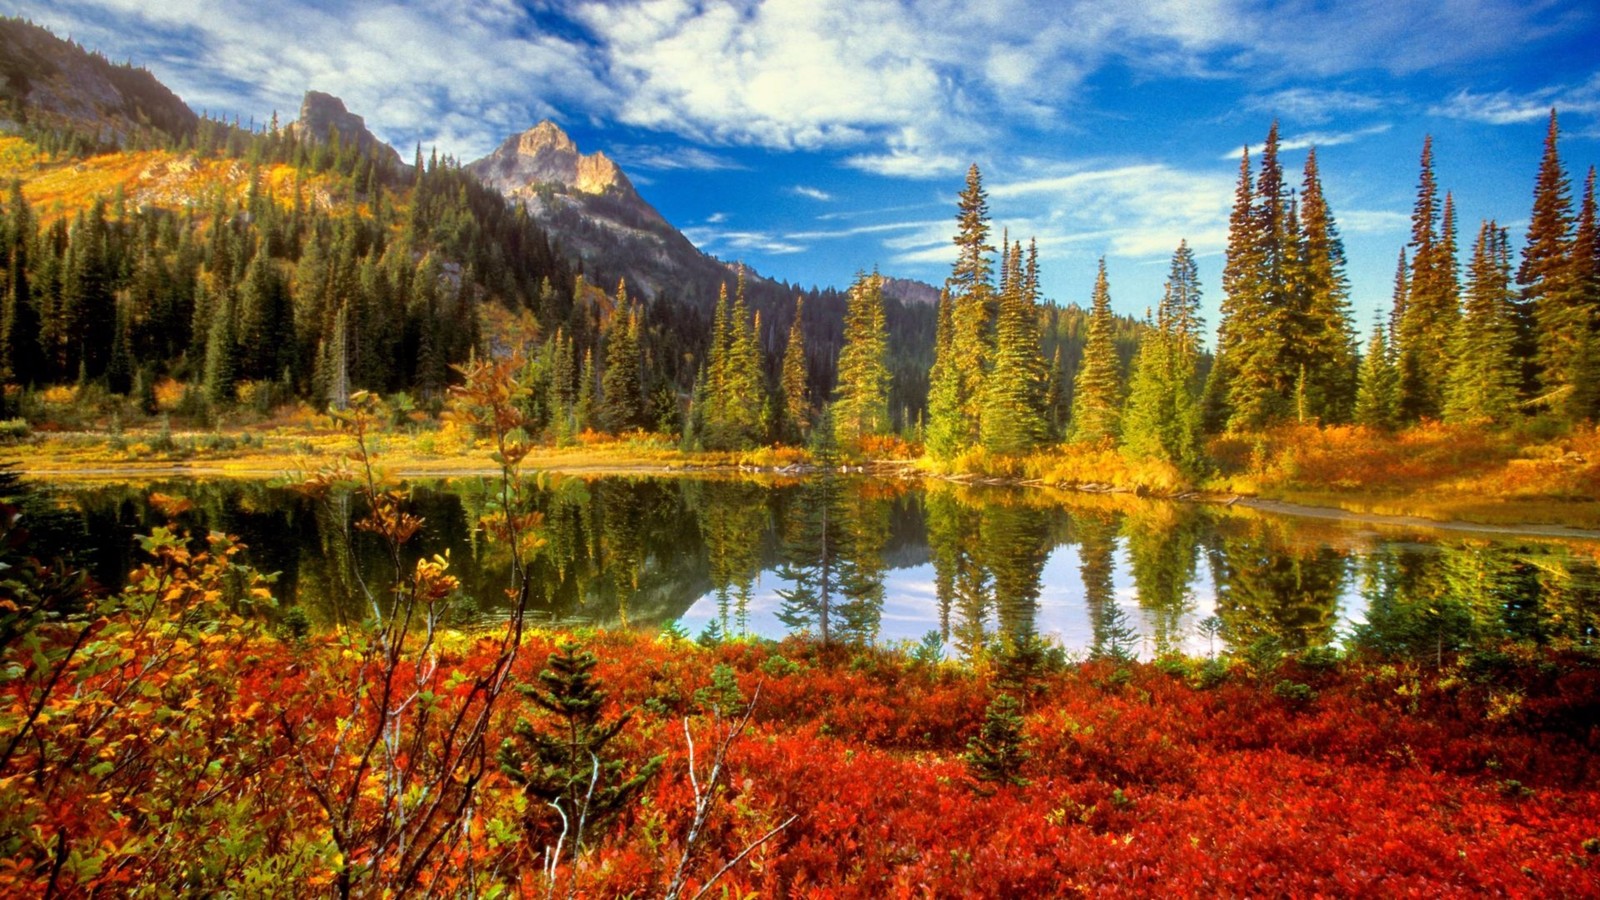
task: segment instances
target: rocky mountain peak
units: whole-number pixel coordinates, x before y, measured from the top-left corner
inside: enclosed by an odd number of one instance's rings
[[[638,201],[637,193],[621,169],[603,153],[582,154],[573,140],[555,122],[544,120],[524,132],[510,137],[490,156],[469,166],[482,180],[511,197],[544,186],[556,186],[571,192],[594,195],[611,194],[625,200]]]
[[[340,98],[320,91],[310,90],[304,96],[297,121],[293,126],[304,139],[317,142],[326,140],[331,129],[338,131],[341,142],[354,141],[363,154],[372,153],[375,147],[380,158],[392,165],[401,165],[401,159],[397,151],[385,144],[369,131],[362,116],[349,112]]]

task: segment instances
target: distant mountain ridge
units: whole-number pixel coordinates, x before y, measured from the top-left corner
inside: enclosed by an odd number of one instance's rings
[[[178,138],[194,134],[200,118],[148,70],[127,65],[119,65],[24,20],[0,17],[0,119],[10,119],[15,125],[42,129],[65,128],[95,136],[101,144],[123,146],[152,131]]]

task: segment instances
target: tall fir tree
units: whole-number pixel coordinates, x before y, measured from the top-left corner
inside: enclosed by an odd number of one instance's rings
[[[1558,153],[1559,128],[1556,112],[1552,109],[1534,192],[1534,203],[1516,280],[1521,289],[1521,301],[1534,330],[1534,361],[1543,402],[1553,408],[1566,409],[1570,395],[1579,390],[1588,335],[1593,321],[1593,310],[1586,308],[1582,287],[1573,264],[1573,219],[1569,183]]]
[[[794,316],[789,332],[781,367],[780,384],[783,406],[782,438],[795,443],[803,440],[810,427],[811,411],[808,368],[804,332],[804,298],[796,295]]]
[[[1600,231],[1597,227],[1596,190],[1596,170],[1592,165],[1588,171],[1578,217],[1575,225],[1571,261],[1580,307],[1587,312],[1588,328],[1584,338],[1575,376],[1576,389],[1568,405],[1570,417],[1575,420],[1600,418]]]
[[[1464,314],[1459,321],[1448,351],[1452,362],[1445,400],[1444,415],[1447,421],[1466,423],[1505,423],[1515,412],[1520,376],[1513,353],[1515,334],[1512,305],[1510,255],[1507,234],[1491,220],[1482,224],[1472,253]]]
[[[1099,264],[1092,300],[1083,359],[1075,380],[1071,422],[1071,439],[1076,442],[1096,442],[1115,439],[1119,435],[1122,392],[1120,364],[1113,340],[1114,321],[1110,308],[1110,299],[1104,259]]]
[[[865,438],[889,433],[890,427],[888,403],[890,377],[887,362],[887,335],[881,275],[859,274],[849,291],[844,324],[844,335],[837,366],[838,376],[832,406],[835,440],[840,447],[852,450],[857,449]]]
[[[1455,289],[1457,264],[1454,256],[1453,217],[1439,229],[1440,203],[1434,174],[1431,136],[1425,138],[1420,164],[1418,191],[1412,218],[1411,271],[1404,310],[1399,319],[1395,340],[1398,350],[1402,418],[1409,422],[1436,417],[1442,412],[1445,382],[1448,376],[1448,357],[1438,349],[1448,344],[1458,316],[1459,296]]]
[[[601,426],[610,433],[617,434],[649,425],[642,379],[642,363],[638,341],[638,315],[629,302],[625,284],[619,281],[615,305],[605,333],[605,356],[601,395],[598,414]]]
[[[928,410],[924,441],[926,452],[935,459],[948,460],[959,454],[966,446],[967,433],[961,410],[961,377],[951,348],[953,325],[953,304],[948,289],[942,291],[938,305],[934,363],[930,372]]]
[[[1201,407],[1194,390],[1196,360],[1198,356],[1194,323],[1200,301],[1198,286],[1193,280],[1194,262],[1185,242],[1174,253],[1171,271],[1154,325],[1146,331],[1136,357],[1122,422],[1123,450],[1132,459],[1155,459],[1167,462],[1191,478],[1201,473],[1204,457],[1201,441]]]
[[[1036,245],[1032,245],[1027,265],[1023,268],[1021,248],[1018,244],[1007,252],[1007,273],[1001,293],[992,368],[985,383],[986,391],[980,418],[982,446],[990,453],[1017,455],[1030,452],[1045,439],[1044,395],[1046,380],[1038,329]]]
[[[1308,153],[1303,176],[1300,212],[1304,305],[1297,344],[1299,361],[1305,368],[1310,414],[1323,422],[1347,422],[1353,409],[1357,368],[1355,339],[1350,320],[1349,288],[1343,244],[1321,185],[1314,146]]]
[[[990,229],[987,200],[977,164],[969,168],[965,186],[959,198],[958,230],[954,240],[957,250],[957,259],[947,284],[951,302],[948,376],[956,380],[959,415],[954,423],[930,423],[930,429],[947,430],[958,437],[960,447],[971,446],[979,436],[984,381],[991,361],[990,330],[994,288],[992,281],[993,264],[990,255],[995,249],[989,242]]]

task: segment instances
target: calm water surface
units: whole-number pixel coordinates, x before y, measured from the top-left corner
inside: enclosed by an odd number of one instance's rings
[[[1137,498],[828,479],[777,487],[733,480],[561,479],[535,494],[547,541],[533,567],[536,615],[548,621],[781,637],[797,630],[862,642],[937,641],[956,656],[991,642],[1036,633],[1078,652],[1125,641],[1146,657],[1169,647],[1199,654],[1270,640],[1290,649],[1363,639],[1419,647],[1464,646],[1508,636],[1535,642],[1595,640],[1600,623],[1600,543],[1493,539],[1363,527]],[[154,492],[187,497],[195,507],[179,521],[194,534],[216,529],[240,536],[254,566],[277,575],[280,604],[300,606],[320,626],[360,620],[371,608],[355,575],[382,578],[385,560],[373,537],[350,527],[362,505],[347,494],[318,499],[261,483],[185,482],[56,490],[59,502],[81,517],[99,579],[112,585],[136,562],[134,537],[165,521],[146,499]],[[491,620],[501,613],[508,573],[507,555],[472,526],[485,504],[485,481],[459,479],[413,485],[414,508],[427,522],[411,552],[448,555],[464,589],[454,608],[463,620]]]

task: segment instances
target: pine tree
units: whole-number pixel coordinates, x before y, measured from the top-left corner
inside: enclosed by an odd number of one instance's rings
[[[938,305],[934,363],[930,372],[927,422],[924,437],[926,452],[935,459],[948,460],[960,453],[966,446],[966,429],[961,414],[961,382],[951,345],[953,326],[953,304],[948,289],[942,291]]]
[[[625,760],[609,756],[608,746],[632,718],[630,710],[607,722],[603,715],[606,696],[593,672],[597,658],[574,642],[563,642],[549,657],[536,685],[518,685],[518,689],[546,716],[540,721],[519,718],[513,727],[513,736],[502,741],[496,757],[501,771],[529,796],[530,817],[546,817],[548,805],[558,806],[575,845],[582,847],[587,835],[600,833],[608,821],[629,807],[666,760],[664,755],[653,757],[628,776],[624,774]]]
[[[1156,321],[1146,333],[1135,361],[1123,422],[1123,451],[1133,459],[1156,459],[1166,461],[1190,477],[1200,473],[1204,458],[1201,443],[1201,409],[1193,387],[1198,350],[1193,324],[1199,301],[1199,288],[1193,279],[1194,262],[1185,242],[1181,243],[1173,258],[1172,269]]]
[[[1514,414],[1520,375],[1513,354],[1515,328],[1513,320],[1509,242],[1505,232],[1491,221],[1482,224],[1473,250],[1465,308],[1450,345],[1449,354],[1452,361],[1444,411],[1446,421],[1473,423],[1503,423]]]
[[[1433,169],[1431,136],[1425,139],[1420,168],[1418,193],[1413,214],[1411,272],[1406,302],[1395,340],[1398,349],[1402,418],[1408,422],[1441,414],[1444,390],[1448,374],[1448,357],[1438,349],[1447,345],[1454,330],[1459,308],[1454,250],[1453,205],[1441,229],[1434,228],[1440,209]]]
[[[985,382],[986,392],[980,419],[982,446],[990,453],[1017,455],[1030,452],[1046,438],[1044,399],[1047,376],[1040,353],[1041,347],[1038,329],[1036,245],[1032,245],[1027,266],[1022,268],[1020,243],[1008,252],[1009,276],[1004,279],[996,330],[993,367]]]
[[[1361,365],[1353,420],[1358,424],[1384,430],[1392,429],[1397,425],[1399,416],[1399,377],[1393,361],[1393,353],[1387,339],[1385,325],[1379,321],[1375,326]]]
[[[844,341],[838,360],[838,376],[832,407],[835,440],[842,448],[857,449],[864,438],[888,433],[890,426],[888,404],[890,377],[887,365],[887,337],[881,275],[860,274],[849,291],[844,326]]]
[[[1120,365],[1113,341],[1114,326],[1104,260],[1101,258],[1093,294],[1083,359],[1075,380],[1071,424],[1072,440],[1076,442],[1096,442],[1116,438],[1120,431],[1121,387]]]
[[[958,230],[954,239],[957,249],[957,259],[947,283],[951,305],[948,347],[942,356],[947,361],[940,375],[953,381],[957,414],[952,421],[942,408],[938,419],[930,406],[929,432],[951,436],[958,452],[978,441],[984,380],[990,361],[989,333],[994,290],[991,280],[992,262],[989,256],[995,248],[988,244],[990,230],[987,202],[978,167],[974,164],[969,169],[965,187],[959,198]]]
[[[1522,303],[1534,325],[1535,359],[1541,389],[1547,402],[1559,407],[1566,406],[1566,397],[1579,389],[1581,356],[1593,323],[1593,311],[1584,304],[1583,290],[1573,263],[1573,222],[1569,184],[1558,154],[1558,121],[1552,108],[1541,162],[1535,186],[1533,208],[1516,282],[1522,287]]]
[[[203,381],[207,401],[215,407],[233,402],[235,395],[235,382],[237,375],[237,350],[233,323],[234,317],[234,306],[229,295],[225,292],[220,298],[211,320],[210,329],[207,339]]]
[[[615,434],[649,425],[642,380],[642,363],[638,341],[638,316],[629,303],[624,282],[618,283],[615,309],[605,331],[605,363],[602,378],[601,400],[598,411],[599,424],[607,432]]]
[[[1356,365],[1355,339],[1350,322],[1349,290],[1343,245],[1321,186],[1314,147],[1306,159],[1301,198],[1301,260],[1304,274],[1305,306],[1302,319],[1303,331],[1296,339],[1299,362],[1305,366],[1311,415],[1327,423],[1347,421],[1354,404]]]
[[[810,428],[810,417],[809,376],[807,363],[803,321],[803,298],[796,295],[795,312],[783,358],[780,381],[783,405],[783,437],[790,442],[802,441]]]
[[[697,438],[706,449],[745,449],[764,439],[767,431],[768,402],[763,363],[756,335],[760,325],[758,316],[751,322],[745,297],[743,269],[740,269],[734,301],[730,309],[725,285],[720,295],[715,315],[713,344],[708,358],[701,430]]]
[[[1573,272],[1572,279],[1577,286],[1580,307],[1587,312],[1589,327],[1583,343],[1575,377],[1575,391],[1568,404],[1569,417],[1575,420],[1600,418],[1600,228],[1597,224],[1596,198],[1595,194],[1596,170],[1591,166],[1587,174],[1579,215],[1575,226],[1571,257]]]
[[[1021,773],[1021,769],[1031,756],[1023,746],[1024,740],[1021,704],[1009,694],[998,694],[986,709],[985,720],[979,734],[969,740],[963,759],[975,782],[974,788],[981,793],[993,793],[995,789],[989,785],[1008,786],[1026,786],[1029,782]]]
[[[596,382],[592,349],[587,349],[584,354],[572,416],[575,431],[580,432],[592,429],[595,424],[595,401]]]

